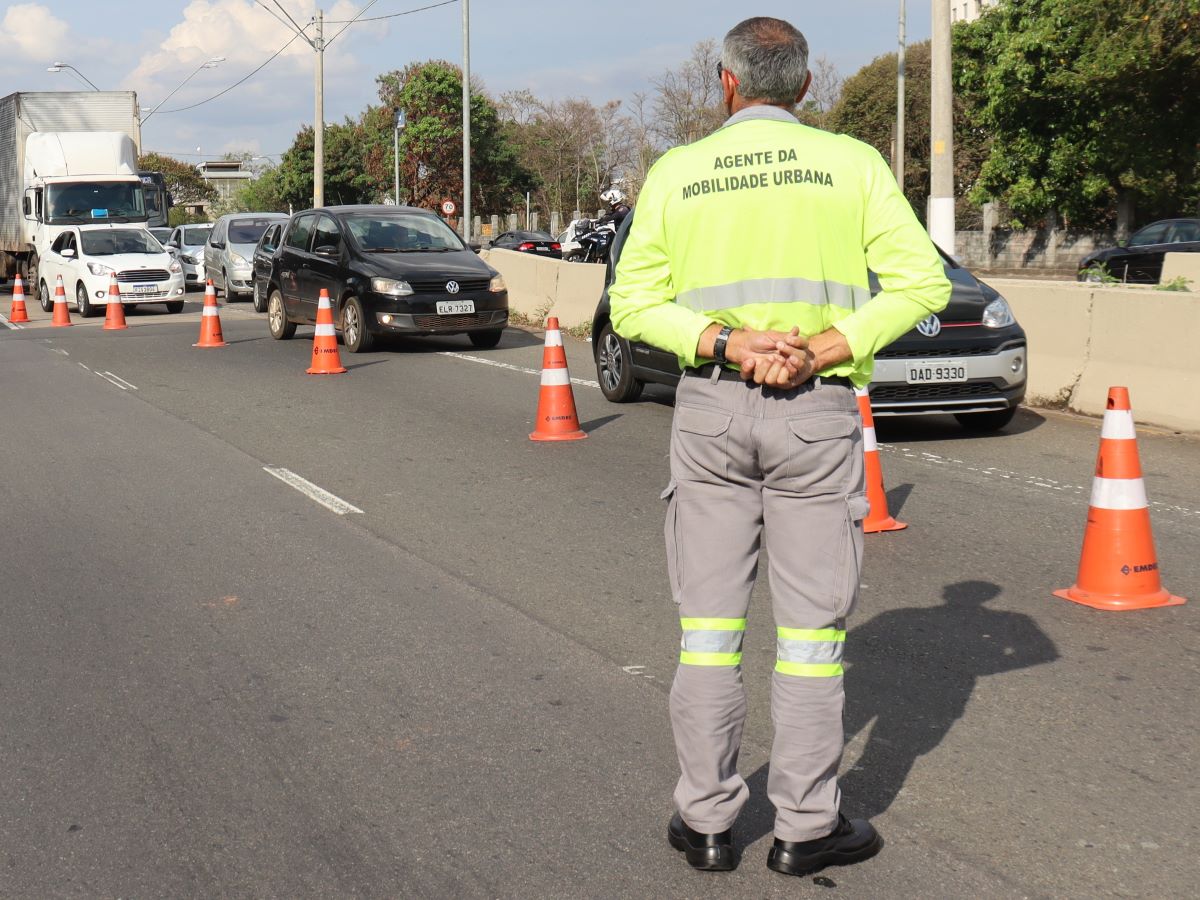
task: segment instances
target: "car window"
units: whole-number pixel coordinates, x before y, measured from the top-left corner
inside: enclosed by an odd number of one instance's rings
[[[1150,245],[1164,242],[1171,223],[1165,222],[1151,224],[1137,232],[1130,238],[1128,245],[1132,247]]]
[[[319,248],[328,247],[340,251],[342,240],[341,234],[332,218],[326,215],[321,215],[317,220],[312,243],[313,251],[316,252]]]
[[[314,224],[315,216],[308,215],[299,217],[292,223],[284,242],[289,247],[303,251],[308,249],[309,238]]]
[[[52,244],[51,247],[52,252],[59,254],[67,245],[68,240],[71,236],[71,232],[64,232],[59,235]]]
[[[278,244],[279,234],[281,229],[281,225],[273,225],[265,231],[260,243],[261,249],[267,253],[272,253],[277,248]]]
[[[235,244],[256,244],[263,233],[275,220],[267,218],[241,218],[230,221],[228,229],[228,242]]]
[[[162,249],[156,239],[146,231],[141,229],[115,229],[99,231],[83,231],[80,236],[82,251],[86,256],[101,256],[131,253],[161,253]]]
[[[225,235],[228,222],[226,219],[221,219],[216,224],[209,235],[208,242],[213,243],[218,243],[224,240]]]
[[[1169,240],[1173,243],[1178,242],[1187,242],[1200,241],[1200,223],[1192,222],[1177,222],[1174,227]]]
[[[182,231],[180,243],[184,245],[192,246],[204,244],[213,228],[209,227],[184,227]]]
[[[354,241],[364,251],[370,253],[405,252],[433,252],[463,250],[465,246],[457,235],[441,220],[431,215],[416,213],[373,213],[347,214],[343,221]]]

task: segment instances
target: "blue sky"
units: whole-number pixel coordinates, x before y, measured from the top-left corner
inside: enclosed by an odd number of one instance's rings
[[[10,51],[0,63],[0,91],[76,89],[79,85],[70,72],[46,73],[53,61],[68,61],[101,88],[136,90],[145,115],[211,56],[227,57],[214,69],[203,69],[144,122],[143,147],[194,161],[234,150],[270,155],[286,150],[299,127],[313,120],[313,52],[298,39],[255,77],[218,99],[184,112],[172,111],[207,99],[249,73],[287,42],[292,34],[255,0],[197,0],[153,3],[92,0],[32,0],[12,4],[0,0],[0,23]],[[610,0],[603,2],[504,0],[471,0],[471,71],[494,95],[525,87],[546,98],[586,97],[596,102],[627,99],[636,91],[649,91],[651,78],[684,60],[695,41],[720,38],[738,19],[751,14],[787,18],[807,35],[813,57],[828,56],[844,77],[897,45],[898,0],[840,0],[834,3],[764,1],[732,13],[732,4],[678,0]],[[375,75],[417,60],[440,57],[461,63],[461,5],[455,1],[448,6],[349,27],[326,52],[325,120],[338,122],[376,100]],[[909,0],[908,41],[926,40],[930,32],[928,0]],[[370,0],[321,0],[327,22],[351,19]],[[376,0],[363,18],[392,15],[439,0]],[[316,0],[279,0],[301,26],[315,15]],[[342,26],[330,24],[327,37]]]

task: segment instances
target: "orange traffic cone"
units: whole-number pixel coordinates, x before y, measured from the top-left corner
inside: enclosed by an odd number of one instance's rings
[[[56,278],[52,322],[53,327],[73,326],[66,300],[64,285],[61,275]]]
[[[226,346],[223,337],[216,298],[215,289],[210,278],[207,283],[205,291],[199,340],[193,347],[212,348]]]
[[[558,319],[551,316],[547,321],[540,392],[534,432],[530,434],[530,439],[536,441],[560,441],[584,439],[588,435],[580,429]]]
[[[1056,596],[1098,609],[1109,610],[1130,610],[1184,604],[1186,599],[1171,595],[1161,586],[1128,391],[1126,387],[1110,387],[1076,583],[1071,588],[1053,592]]]
[[[23,282],[20,276],[16,275],[14,280],[9,320],[12,324],[26,323],[30,321],[28,316],[24,298]]]
[[[306,370],[306,374],[338,374],[348,372],[341,364],[329,295],[327,289],[321,289],[319,297],[311,367]]]
[[[125,319],[123,305],[121,301],[120,291],[115,272],[111,272],[110,281],[106,305],[106,314],[103,330],[123,330],[128,328]]]
[[[907,524],[896,520],[889,514],[886,495],[884,489],[880,460],[868,390],[864,388],[856,388],[855,392],[863,424],[865,481],[870,510],[863,522],[864,533],[872,533],[906,529]]]

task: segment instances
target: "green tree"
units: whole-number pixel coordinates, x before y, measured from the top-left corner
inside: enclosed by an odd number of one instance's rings
[[[294,207],[284,195],[280,167],[276,166],[266,169],[239,189],[235,195],[233,204],[238,211],[273,212],[288,212]]]
[[[212,202],[218,197],[215,188],[204,179],[194,165],[160,154],[151,152],[138,156],[139,170],[160,172],[176,206],[194,205]]]
[[[992,136],[992,152],[982,168],[973,197],[1002,201],[1012,212],[1017,224],[1029,224],[1049,212],[1060,212],[1069,224],[1094,226],[1112,221],[1115,208],[1119,231],[1127,231],[1137,206],[1150,219],[1196,207],[1200,186],[1200,0],[1007,0],[971,26],[956,27],[956,91],[969,99],[977,125]]]

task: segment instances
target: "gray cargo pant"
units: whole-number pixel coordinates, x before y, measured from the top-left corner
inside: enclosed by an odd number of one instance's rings
[[[669,574],[683,629],[680,660],[670,696],[670,712],[681,773],[674,799],[685,822],[697,831],[714,834],[730,828],[750,791],[736,768],[747,705],[740,667],[742,637],[761,547],[767,548],[778,655],[770,694],[774,733],[767,792],[777,811],[775,835],[782,840],[801,841],[827,835],[835,825],[840,803],[837,774],[843,748],[843,626],[857,599],[862,550],[862,520],[869,508],[863,489],[862,429],[853,389],[845,383],[813,381],[789,391],[760,387],[726,372],[717,380],[708,373],[687,372],[678,387],[671,441],[671,482],[663,496],[669,499],[665,530]]]

